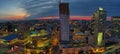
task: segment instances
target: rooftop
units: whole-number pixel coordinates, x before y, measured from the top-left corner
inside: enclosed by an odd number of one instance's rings
[[[5,37],[1,38],[0,39],[4,39],[6,41],[10,41],[18,37],[20,35],[16,34],[11,34]]]

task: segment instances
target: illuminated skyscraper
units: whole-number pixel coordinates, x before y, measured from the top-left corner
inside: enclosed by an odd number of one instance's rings
[[[112,20],[112,24],[113,30],[116,31],[112,34],[114,34],[114,37],[120,38],[120,16],[113,16],[111,20]]]
[[[61,27],[60,32],[61,30],[60,35],[60,42],[64,43],[62,42],[67,43],[69,42],[69,3],[59,3],[59,9],[60,23],[60,29]]]
[[[91,32],[94,37],[94,45],[97,46],[103,46],[104,44],[102,40],[103,40],[104,36],[105,27],[106,17],[106,11],[102,10],[104,9],[100,7],[97,11],[93,14],[91,24],[92,32]]]

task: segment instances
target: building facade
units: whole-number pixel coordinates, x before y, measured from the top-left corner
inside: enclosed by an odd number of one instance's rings
[[[111,18],[112,22],[112,26],[114,31],[113,34],[115,37],[120,38],[120,16],[112,16],[112,20]]]
[[[99,46],[99,47],[104,45],[103,42],[104,35],[105,27],[106,17],[107,15],[105,9],[104,11],[102,7],[98,7],[100,8],[93,14],[91,22],[91,33],[94,37],[94,44],[95,46]]]
[[[60,24],[60,42],[68,43],[69,41],[69,3],[59,3],[59,10]]]

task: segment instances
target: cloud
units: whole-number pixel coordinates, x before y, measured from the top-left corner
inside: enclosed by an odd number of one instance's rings
[[[41,17],[48,16],[52,14],[50,13],[56,11],[57,12],[56,10],[58,9],[57,4],[58,4],[57,0],[31,0],[29,1],[24,1],[23,4],[23,8],[27,10],[26,11],[32,16],[30,16],[25,19],[31,19]],[[54,10],[55,11],[53,11],[53,10]],[[53,14],[54,16],[54,13]],[[56,14],[56,13],[55,12],[55,14]]]
[[[44,6],[46,7],[41,7],[44,8],[52,8],[54,6]]]
[[[120,14],[120,6],[119,8],[120,5],[119,0],[108,0],[110,1],[106,0],[62,0],[62,2],[69,2],[70,4],[70,15],[74,15],[85,16],[91,16],[98,8],[98,7],[102,6],[107,12],[108,17],[109,16],[113,16],[117,15],[120,16],[119,12]],[[59,8],[58,5],[58,1],[60,0],[24,0],[24,5],[23,3],[24,7],[22,8],[26,9],[26,11],[32,16],[30,16],[27,18],[25,19],[31,19],[43,17],[50,16],[58,16],[58,11],[59,13],[58,8]]]

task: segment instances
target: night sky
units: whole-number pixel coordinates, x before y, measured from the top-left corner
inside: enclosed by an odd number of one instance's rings
[[[56,16],[60,15],[58,13],[58,0],[0,0],[0,20],[28,20],[32,19],[43,18],[52,16]],[[91,16],[99,7],[103,7],[106,12],[107,10],[107,15],[108,17],[113,16],[120,16],[120,0],[62,0],[62,2],[69,2],[70,4],[70,15],[73,16]]]

